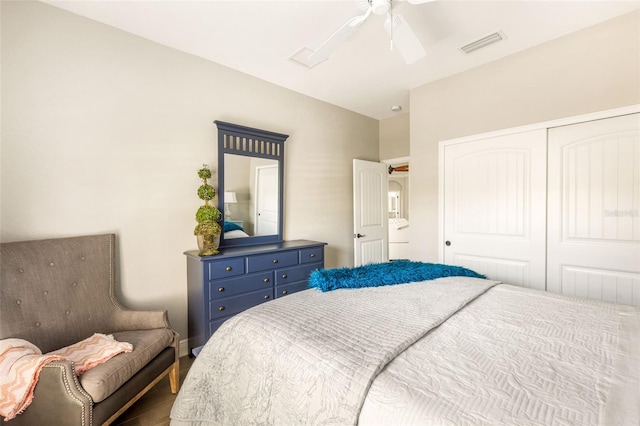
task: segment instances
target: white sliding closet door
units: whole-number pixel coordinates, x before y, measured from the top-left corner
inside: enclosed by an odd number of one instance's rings
[[[545,278],[546,158],[546,128],[531,131],[464,142],[443,145],[443,235],[443,262],[467,267],[489,277],[506,283],[545,290]]]
[[[555,292],[627,304],[640,305],[640,113],[548,129],[549,158],[548,167],[549,192],[548,197],[548,253],[547,290]]]

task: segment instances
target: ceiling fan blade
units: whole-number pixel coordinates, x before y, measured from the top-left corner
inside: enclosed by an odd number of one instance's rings
[[[385,28],[392,38],[394,48],[398,50],[407,64],[412,64],[426,55],[426,52],[419,40],[404,18],[400,15],[395,14],[388,17],[385,22]],[[391,31],[391,20],[393,20],[393,28]]]
[[[367,20],[373,10],[369,8],[364,15],[357,16],[350,19],[337,30],[310,55],[309,55],[308,60],[313,63],[319,63],[327,59],[339,45],[351,37],[363,23]]]

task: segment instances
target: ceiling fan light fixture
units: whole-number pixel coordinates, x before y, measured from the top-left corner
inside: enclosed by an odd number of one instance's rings
[[[371,8],[373,13],[377,15],[383,15],[389,12],[391,8],[391,0],[371,0]]]
[[[388,14],[384,27],[390,35],[391,50],[397,49],[407,64],[411,64],[426,55],[425,51],[417,37],[402,16],[393,13],[393,0],[362,0],[358,3],[361,7],[366,5],[367,9],[363,15],[354,16],[346,22],[318,47],[314,50],[304,47],[295,52],[287,59],[306,68],[312,68],[325,61],[340,45],[350,38],[367,19],[373,14],[383,15]]]

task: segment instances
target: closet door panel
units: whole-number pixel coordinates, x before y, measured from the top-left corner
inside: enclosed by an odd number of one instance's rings
[[[588,297],[606,301],[640,305],[640,113],[548,129],[549,158],[548,163],[549,192],[548,197],[548,241],[547,286],[548,290],[565,294]]]
[[[444,239],[443,243],[444,262],[467,267],[485,275],[489,278],[530,288],[545,289],[545,252],[546,130],[535,130],[444,146]]]

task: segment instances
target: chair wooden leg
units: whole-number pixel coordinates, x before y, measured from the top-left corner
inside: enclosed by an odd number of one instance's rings
[[[180,360],[176,359],[169,373],[170,385],[171,391],[173,394],[177,394],[179,390],[180,384],[180,372],[179,361]]]

